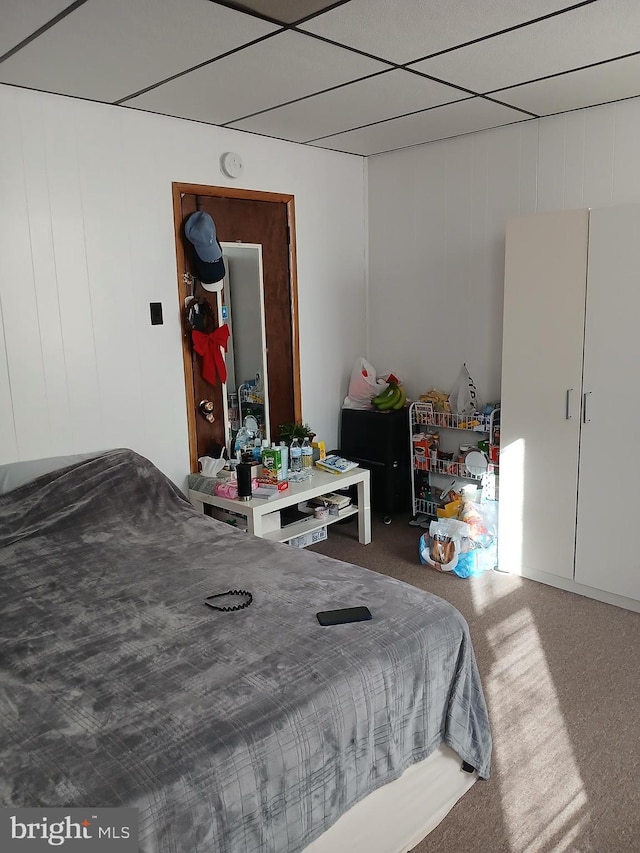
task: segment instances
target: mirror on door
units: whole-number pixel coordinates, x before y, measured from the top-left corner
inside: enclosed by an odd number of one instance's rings
[[[225,432],[229,453],[233,456],[235,435],[247,417],[254,416],[260,439],[271,440],[271,426],[269,422],[269,391],[265,326],[262,246],[258,244],[221,242],[226,268],[219,321],[228,323],[230,334],[226,358],[227,378],[223,402],[225,410]]]

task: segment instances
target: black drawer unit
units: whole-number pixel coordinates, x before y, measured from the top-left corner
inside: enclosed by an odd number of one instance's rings
[[[343,456],[354,461],[371,472],[371,501],[373,510],[384,514],[387,523],[394,514],[410,509],[411,502],[409,435],[409,409],[406,407],[400,410],[383,412],[366,410],[341,409],[340,451]]]

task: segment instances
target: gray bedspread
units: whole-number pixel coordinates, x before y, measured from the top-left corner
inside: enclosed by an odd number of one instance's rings
[[[353,804],[445,743],[487,778],[490,767],[491,739],[485,703],[466,622],[453,607],[441,599],[390,578],[313,553],[255,538],[197,513],[175,487],[147,460],[129,450],[117,450],[43,477],[0,498],[0,806],[128,806],[140,809],[140,850],[155,853],[299,852]],[[373,621],[322,628],[314,617],[317,611],[362,604],[370,606]],[[206,595],[238,588],[251,590],[255,600],[249,608],[233,613],[216,612],[202,604]]]

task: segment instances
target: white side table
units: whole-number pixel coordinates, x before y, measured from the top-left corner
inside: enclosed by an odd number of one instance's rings
[[[369,544],[371,540],[370,476],[369,470],[358,467],[344,474],[335,475],[315,467],[312,479],[298,483],[289,483],[289,488],[274,498],[267,500],[254,498],[249,501],[225,498],[190,488],[188,492],[189,499],[194,507],[204,513],[205,504],[246,516],[248,532],[260,537],[274,541],[281,542],[316,530],[357,513],[358,519],[358,539],[361,544]],[[326,519],[316,519],[311,516],[280,529],[263,532],[262,525],[263,516],[321,495],[353,485],[357,486],[357,506],[350,506],[340,512],[338,516],[331,515]]]

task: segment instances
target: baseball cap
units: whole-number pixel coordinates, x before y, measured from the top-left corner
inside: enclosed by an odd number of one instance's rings
[[[204,211],[197,211],[190,215],[185,224],[185,235],[194,248],[194,263],[196,275],[205,290],[214,291],[221,289],[213,286],[224,278],[226,272],[220,244],[217,239],[215,223],[210,215]]]

